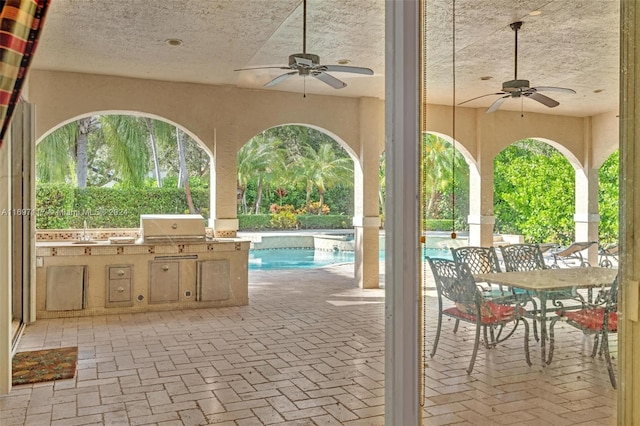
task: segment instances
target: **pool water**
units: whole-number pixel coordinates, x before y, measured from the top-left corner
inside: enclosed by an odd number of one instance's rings
[[[348,251],[323,251],[311,249],[302,249],[280,248],[274,249],[249,250],[249,270],[266,270],[314,268],[338,264],[354,262],[354,252]],[[428,248],[423,250],[423,256],[446,258],[450,258],[450,253],[448,249],[434,249]],[[384,260],[384,251],[380,251],[380,260]]]

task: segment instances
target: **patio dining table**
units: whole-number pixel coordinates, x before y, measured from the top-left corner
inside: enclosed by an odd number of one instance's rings
[[[578,268],[547,269],[517,272],[504,272],[473,275],[479,281],[484,281],[507,286],[524,290],[532,297],[537,297],[540,301],[539,312],[531,312],[532,316],[540,320],[540,336],[541,356],[543,365],[547,365],[551,361],[546,358],[547,324],[547,301],[552,300],[557,308],[562,306],[561,302],[553,300],[554,292],[572,289],[590,289],[611,285],[619,272],[615,269],[596,267],[583,267]]]

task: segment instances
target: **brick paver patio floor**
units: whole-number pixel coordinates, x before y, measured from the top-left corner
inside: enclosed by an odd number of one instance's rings
[[[19,350],[72,346],[79,346],[78,371],[74,379],[13,387],[12,395],[0,398],[0,425],[214,425],[382,425],[384,417],[384,290],[361,290],[353,286],[352,264],[313,270],[250,272],[250,306],[67,319],[41,320],[26,328]],[[590,357],[591,340],[561,324],[557,329],[558,342],[554,362],[544,369],[541,365],[538,346],[531,340],[532,368],[524,362],[521,329],[498,349],[480,349],[473,374],[465,373],[472,347],[472,328],[462,324],[456,336],[452,333],[453,323],[445,319],[437,356],[427,361],[424,409],[425,425],[615,425],[616,393],[610,386],[604,359]],[[437,299],[428,296],[428,349],[431,343]],[[611,350],[617,356],[617,343],[614,335]]]

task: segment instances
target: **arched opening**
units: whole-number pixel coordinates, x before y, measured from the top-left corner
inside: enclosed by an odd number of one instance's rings
[[[500,233],[522,235],[525,242],[536,243],[552,242],[563,245],[568,245],[575,240],[574,214],[576,210],[575,190],[576,173],[581,173],[558,148],[559,145],[540,140],[524,139],[512,144],[500,152],[494,159],[494,194],[495,230]]]
[[[353,215],[353,202],[354,158],[348,150],[329,134],[311,127],[296,125],[285,125],[268,129],[250,139],[238,152],[238,190],[242,197],[240,214],[261,214],[273,204],[283,205],[290,204],[295,208],[316,215],[326,215],[333,210],[343,215]],[[304,200],[300,199],[300,191],[304,196]]]
[[[134,228],[138,226],[140,214],[200,214],[208,219],[210,209],[211,153],[195,135],[177,124],[156,116],[138,113],[110,111],[83,115],[67,121],[48,131],[38,142],[36,152],[36,205],[41,214],[36,217],[37,229],[65,229],[82,227],[87,221],[92,228]]]
[[[311,126],[293,124],[277,126],[267,129],[254,136],[237,151],[237,192],[239,232],[260,232],[297,230],[306,235],[296,239],[292,236],[283,237],[271,235],[260,239],[269,238],[269,243],[254,242],[254,257],[265,248],[280,250],[282,259],[274,258],[278,253],[269,252],[270,261],[250,262],[250,267],[265,269],[324,265],[333,259],[336,263],[353,260],[354,248],[352,218],[354,214],[354,188],[357,184],[354,170],[359,168],[350,149],[333,134]],[[321,241],[320,237],[308,237],[315,233],[331,234],[330,241]],[[312,252],[286,252],[288,248],[306,249]],[[321,253],[313,254],[314,250],[334,252],[329,258]],[[340,252],[348,252],[344,256]]]
[[[423,228],[427,231],[469,231],[468,225],[470,188],[470,177],[475,166],[468,151],[460,144],[455,144],[452,138],[447,135],[435,132],[423,133],[421,152],[421,183],[423,198],[422,202],[424,214],[424,221]]]

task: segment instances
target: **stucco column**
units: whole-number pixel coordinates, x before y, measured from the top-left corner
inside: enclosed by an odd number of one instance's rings
[[[469,246],[481,246],[488,247],[493,245],[493,234],[495,219],[493,212],[493,160],[487,164],[483,163],[480,157],[480,163],[477,170],[475,167],[470,167],[469,216],[468,215],[469,232]]]
[[[640,4],[635,1],[621,1],[621,49],[620,144],[620,166],[621,172],[620,193],[620,237],[621,249],[620,278],[621,298],[618,305],[622,315],[618,323],[618,370],[619,384],[618,388],[617,421],[618,425],[640,425],[640,404],[637,404],[637,398],[640,393],[640,320],[639,306],[640,302],[640,242],[634,229],[640,218],[640,149],[638,145],[640,141],[640,58],[637,53],[637,48],[640,44]]]
[[[600,219],[598,212],[598,169],[590,169],[585,170],[576,170],[575,177],[575,213],[574,217],[575,225],[575,241],[598,241],[599,237],[598,232],[598,227]],[[597,246],[592,246],[588,251],[588,260],[592,266],[596,266],[598,259]]]
[[[211,207],[210,224],[214,229],[215,237],[236,237],[239,226],[237,215],[237,155],[236,144],[231,142],[234,140],[231,135],[216,130],[213,146],[213,156],[211,172]]]
[[[0,149],[0,243],[0,288],[0,395],[7,395],[11,389],[11,343],[12,303],[11,288],[12,284],[11,251],[12,245],[6,243],[11,241],[11,217],[9,213],[11,208],[11,186],[9,141],[5,140],[4,144]]]
[[[359,160],[354,166],[354,215],[353,222],[355,237],[355,279],[360,288],[379,288],[379,230],[380,226],[379,207],[379,167],[381,146],[384,142],[384,110],[378,101],[371,98],[362,98],[359,103]]]

